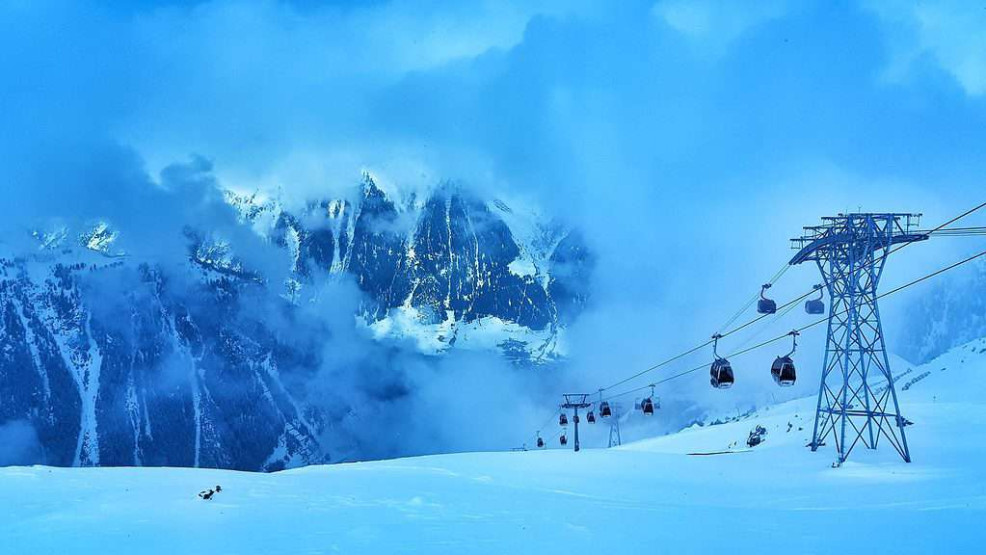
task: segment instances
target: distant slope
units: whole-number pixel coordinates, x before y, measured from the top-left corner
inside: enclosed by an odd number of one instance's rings
[[[986,337],[986,261],[978,260],[969,266],[943,277],[941,281],[933,285],[928,292],[913,300],[906,310],[905,324],[900,343],[902,356],[918,363],[926,362],[955,347],[977,338]]]
[[[623,447],[625,449],[675,453],[704,452],[738,449],[746,449],[746,441],[750,431],[759,424],[768,430],[765,441],[754,449],[792,448],[807,445],[811,440],[817,398],[813,396],[764,407],[727,423],[715,425],[695,425],[678,433],[637,442]],[[978,374],[986,370],[986,337],[953,349],[925,365],[908,365],[899,358],[893,366],[902,415],[916,424],[906,428],[907,434],[920,429],[916,414],[925,414],[939,403],[986,405],[974,385],[981,381]],[[853,450],[850,460],[863,450]],[[819,452],[835,452],[830,449],[821,448]]]

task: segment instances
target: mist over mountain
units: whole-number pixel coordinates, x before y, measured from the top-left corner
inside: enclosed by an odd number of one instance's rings
[[[904,312],[905,322],[902,327],[899,354],[918,364],[929,361],[953,348],[979,338],[986,337],[986,265],[980,260],[952,275],[946,276],[922,295],[910,301]]]
[[[456,420],[484,404],[458,396],[480,379],[485,389],[536,390],[540,377],[564,364],[564,332],[589,299],[593,259],[577,231],[449,182],[435,187],[426,198],[392,199],[367,174],[347,198],[314,199],[291,211],[278,200],[222,190],[210,175],[212,165],[195,158],[191,163],[171,166],[161,176],[166,189],[150,184],[136,196],[157,210],[147,225],[132,216],[113,221],[122,208],[107,210],[107,217],[47,218],[8,243],[0,262],[0,420],[30,431],[35,462],[57,465],[164,465],[266,470],[316,463],[508,445],[505,431],[492,429],[477,435]],[[168,211],[179,204],[209,217],[188,218]]]

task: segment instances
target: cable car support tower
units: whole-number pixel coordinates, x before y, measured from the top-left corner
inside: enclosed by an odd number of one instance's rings
[[[860,441],[869,449],[875,449],[883,436],[907,463],[911,460],[904,429],[908,422],[901,416],[877,302],[877,289],[891,246],[925,240],[929,234],[917,232],[920,215],[901,213],[852,213],[822,218],[822,225],[805,227],[803,236],[791,240],[798,252],[790,261],[791,266],[811,261],[817,262],[830,298],[827,338],[812,439],[809,445],[814,452],[831,437],[838,452],[837,464],[841,465]],[[886,388],[879,388],[885,380]]]
[[[585,409],[593,406],[588,401],[589,394],[563,394],[564,401],[561,405],[561,409],[574,409],[574,415],[573,419],[574,425],[574,443],[573,448],[575,452],[580,451],[579,422],[580,424],[579,409]]]

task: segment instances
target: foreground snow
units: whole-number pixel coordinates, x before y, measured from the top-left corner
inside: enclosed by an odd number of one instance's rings
[[[907,430],[915,463],[903,464],[889,447],[876,452],[858,449],[842,468],[831,468],[832,447],[813,454],[803,447],[809,437],[814,399],[802,399],[774,407],[744,421],[697,429],[608,450],[477,453],[305,468],[268,475],[213,470],[133,468],[0,468],[0,553],[482,553],[618,553],[783,552],[788,553],[979,552],[986,541],[986,478],[986,434],[980,425],[986,410],[979,387],[986,368],[986,342],[981,341],[953,351],[901,378],[900,385],[930,372],[900,394],[907,417],[916,423]],[[742,442],[757,423],[769,429],[764,443],[752,450],[723,455],[694,456],[687,453],[720,451]],[[196,497],[198,491],[221,484],[224,490],[209,502]]]

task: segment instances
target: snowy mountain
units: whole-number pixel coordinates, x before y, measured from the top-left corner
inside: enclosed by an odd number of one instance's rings
[[[563,354],[561,331],[578,316],[588,299],[593,259],[579,233],[544,219],[540,214],[512,208],[501,200],[485,201],[468,190],[446,182],[422,198],[412,195],[402,202],[391,198],[366,174],[355,199],[311,201],[301,213],[290,213],[278,201],[228,193],[226,198],[256,230],[290,251],[296,280],[291,294],[297,294],[321,272],[351,274],[366,297],[362,315],[378,336],[412,338],[424,352],[439,352],[452,347],[498,348],[518,361],[543,362]]]
[[[185,229],[182,237],[162,243],[182,249],[150,258],[130,255],[126,235],[102,220],[77,228],[62,225],[35,231],[32,250],[0,256],[0,422],[26,422],[37,432],[46,464],[79,466],[134,465],[200,466],[254,470],[272,470],[333,460],[328,445],[357,445],[370,440],[353,436],[350,421],[368,421],[384,411],[378,406],[410,396],[392,359],[409,342],[418,354],[435,355],[457,348],[496,352],[521,366],[558,360],[564,327],[576,317],[587,300],[592,260],[577,234],[448,184],[435,190],[427,199],[395,203],[368,176],[350,199],[312,202],[294,214],[274,202],[228,193],[225,198],[240,217],[244,231],[287,257],[247,251],[242,238],[226,237],[206,229]],[[345,360],[347,374],[367,373],[358,383],[323,368],[339,331],[328,325],[347,305],[318,298],[329,284],[352,279],[361,294],[353,320],[380,343],[383,361]],[[343,380],[359,394],[324,394],[332,379]],[[288,259],[290,268],[270,268]]]
[[[831,551],[831,542],[842,542],[845,553],[973,553],[981,551],[981,520],[986,511],[986,486],[981,475],[986,462],[986,432],[973,424],[986,417],[986,405],[976,389],[986,368],[986,341],[977,341],[953,350],[925,365],[899,369],[909,375],[899,384],[903,412],[915,424],[907,429],[914,463],[904,464],[888,445],[874,451],[859,449],[841,468],[831,468],[835,449],[829,445],[814,453],[805,448],[815,400],[809,397],[773,406],[731,423],[695,428],[606,450],[586,441],[582,453],[558,448],[530,452],[469,453],[306,468],[266,474],[197,469],[65,469],[12,467],[0,470],[0,535],[19,552],[141,553],[483,553],[570,553],[573,545],[588,552],[667,551],[677,553],[819,553]],[[759,446],[744,447],[750,431],[760,425],[766,432]],[[196,494],[221,484],[222,490],[206,502]]]
[[[193,289],[177,288],[161,273],[146,265],[130,268],[121,260],[108,259],[90,252],[60,252],[57,261],[44,258],[0,261],[0,421],[30,421],[43,447],[43,461],[53,465],[159,465],[270,469],[324,461],[312,426],[278,378],[278,364],[285,358],[276,342],[257,320],[249,317],[236,307],[247,294],[237,280],[217,270],[201,270],[207,277]],[[116,280],[125,280],[129,290],[118,292]]]
[[[905,320],[907,324],[903,331],[901,356],[917,362],[926,362],[954,347],[977,338],[986,337],[986,263],[981,259],[951,275],[944,276],[943,280],[909,305]]]

